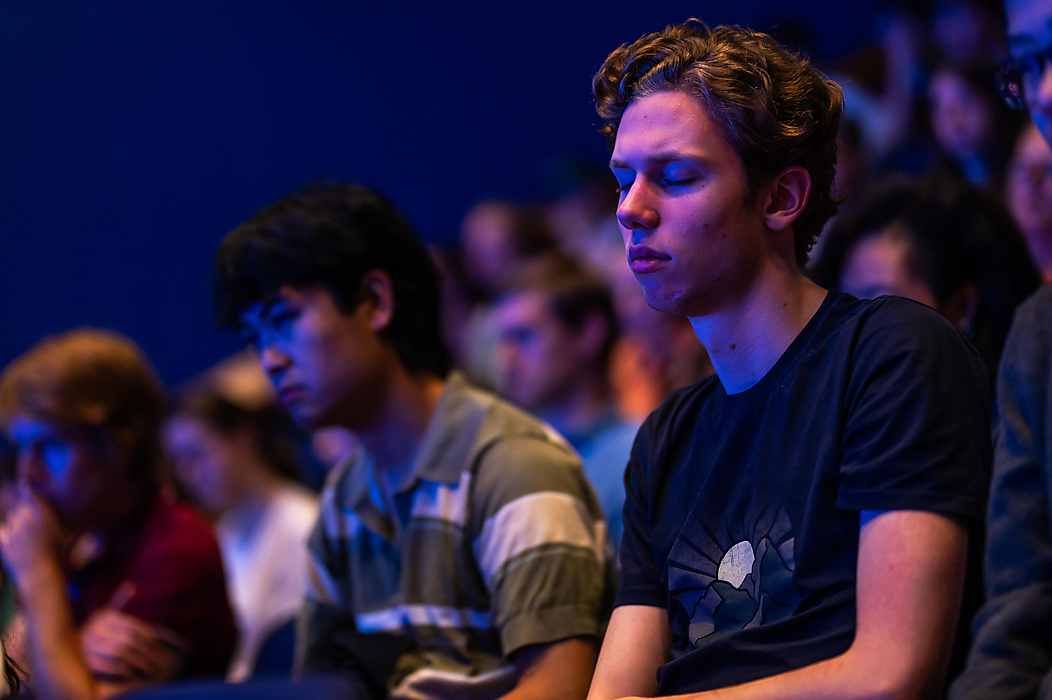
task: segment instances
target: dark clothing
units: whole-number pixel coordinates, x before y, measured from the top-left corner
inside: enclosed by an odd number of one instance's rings
[[[995,419],[995,454],[989,504],[986,567],[987,599],[974,624],[975,638],[966,669],[951,688],[950,698],[961,700],[994,698],[1006,700],[1052,696],[1052,500],[1052,389],[1052,284],[1046,284],[1017,310],[999,367]]]
[[[227,595],[222,561],[211,525],[193,510],[166,497],[160,496],[120,526],[118,536],[96,557],[67,577],[75,623],[80,627],[96,609],[111,607],[175,633],[185,644],[178,645],[187,658],[182,677],[225,674],[234,647],[236,630]]]
[[[639,433],[626,474],[625,534],[621,552],[623,576],[616,603],[665,607],[674,639],[671,661],[658,671],[661,695],[714,689],[786,672],[845,652],[853,640],[860,512],[916,508],[981,524],[990,458],[988,381],[983,363],[957,329],[928,307],[891,296],[867,302],[832,291],[819,310],[760,382],[742,393],[728,395],[716,376],[673,394],[650,416]]]

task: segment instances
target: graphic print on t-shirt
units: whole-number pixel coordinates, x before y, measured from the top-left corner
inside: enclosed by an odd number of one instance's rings
[[[799,595],[791,581],[795,566],[793,550],[794,540],[793,528],[783,507],[776,512],[764,512],[746,520],[736,532],[725,521],[723,534],[716,535],[694,514],[688,519],[670,552],[668,560],[668,581],[671,600],[683,607],[689,620],[689,640],[693,647],[710,635],[730,633],[787,618],[799,603]]]

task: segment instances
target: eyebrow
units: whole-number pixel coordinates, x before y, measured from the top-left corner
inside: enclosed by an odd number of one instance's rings
[[[647,164],[662,164],[684,160],[700,161],[705,159],[700,155],[694,155],[679,151],[672,150],[648,156],[644,159]],[[612,158],[609,163],[609,168],[627,169],[631,169],[627,163],[619,159]]]

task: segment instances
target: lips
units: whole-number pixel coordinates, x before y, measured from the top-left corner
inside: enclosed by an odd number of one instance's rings
[[[304,392],[302,387],[296,385],[292,385],[281,388],[277,391],[278,398],[283,405],[287,406],[294,402],[298,401],[303,396]]]
[[[632,246],[628,252],[628,262],[633,273],[638,274],[646,274],[655,272],[666,267],[671,259],[671,257],[644,246]]]

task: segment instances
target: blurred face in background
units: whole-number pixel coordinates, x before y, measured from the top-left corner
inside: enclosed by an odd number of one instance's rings
[[[1021,229],[1031,253],[1047,280],[1052,272],[1052,149],[1035,126],[1030,125],[1019,135],[1007,172],[1005,195],[1006,204]]]
[[[498,342],[496,357],[498,387],[502,394],[515,403],[530,410],[538,410],[559,401],[573,384],[583,364],[591,361],[581,343],[580,335],[566,326],[549,310],[547,297],[540,292],[528,291],[511,294],[497,302],[492,317],[498,332]]]
[[[994,136],[995,114],[991,101],[996,96],[991,92],[990,96],[980,95],[964,76],[951,70],[940,70],[932,78],[929,90],[929,98],[932,130],[938,143],[951,157],[959,159],[981,155]]]
[[[899,226],[894,224],[884,229],[860,238],[846,255],[840,281],[841,290],[861,299],[871,299],[885,295],[893,295],[912,299],[937,309],[935,295],[926,282],[918,277],[910,270],[909,263],[912,248],[911,235]]]
[[[250,441],[240,433],[227,435],[211,427],[204,421],[184,415],[176,415],[169,419],[164,426],[164,444],[177,481],[193,500],[210,513],[218,515],[232,508],[243,494],[241,471],[246,458],[246,450],[252,450]]]
[[[1005,10],[1007,22],[1008,46],[1011,56],[1019,62],[1022,68],[1023,96],[1035,124],[1046,139],[1052,141],[1052,74],[1043,55],[1052,45],[1052,0],[1005,0]]]
[[[118,486],[122,468],[120,457],[102,436],[82,428],[63,426],[48,421],[20,415],[11,422],[9,436],[17,452],[16,473],[18,482],[27,486],[53,508],[62,524],[71,529],[88,529],[101,524],[106,520],[108,494]]]

